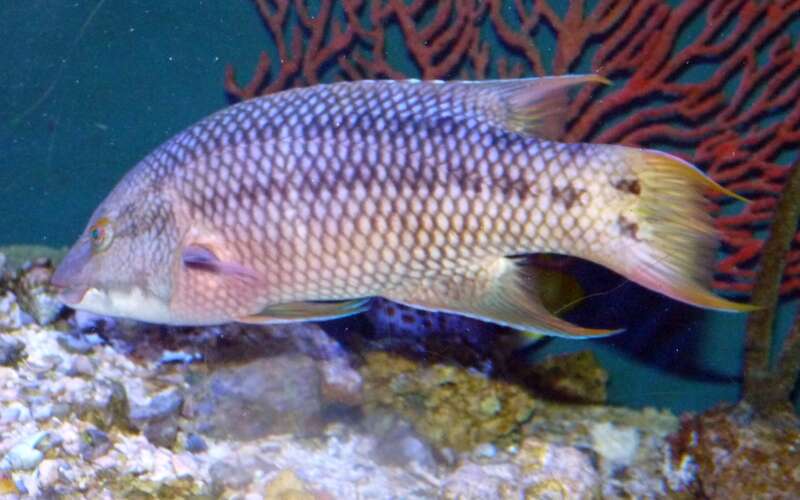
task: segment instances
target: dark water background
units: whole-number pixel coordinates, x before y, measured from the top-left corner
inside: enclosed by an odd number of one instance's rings
[[[2,88],[0,112],[0,245],[23,243],[56,246],[69,245],[83,228],[89,215],[120,177],[144,155],[176,132],[229,103],[222,86],[225,64],[234,64],[240,81],[245,81],[268,40],[253,4],[246,0],[206,0],[163,2],[145,0],[93,1],[12,0],[0,3],[0,52]],[[723,400],[737,400],[745,316],[705,312],[666,300],[629,283],[590,307],[583,315],[602,317],[604,324],[628,327],[629,333],[599,343],[555,340],[535,355],[593,348],[611,374],[610,401],[635,406],[652,405],[676,410],[703,409]],[[797,304],[787,304],[781,309],[779,331],[786,332]],[[702,381],[710,374],[717,378],[717,382]]]

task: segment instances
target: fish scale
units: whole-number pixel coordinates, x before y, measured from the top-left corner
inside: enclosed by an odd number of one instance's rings
[[[232,320],[262,322],[333,317],[359,311],[355,298],[377,296],[428,309],[443,310],[552,334],[589,335],[609,333],[573,326],[547,313],[538,301],[535,278],[511,257],[544,251],[589,258],[658,289],[662,280],[676,285],[661,291],[682,300],[724,308],[733,303],[712,297],[697,280],[697,259],[714,241],[709,216],[700,210],[702,198],[699,187],[719,187],[690,167],[667,155],[617,146],[557,143],[547,136],[560,115],[558,98],[569,85],[598,82],[598,77],[569,76],[560,78],[477,82],[366,81],[314,86],[250,100],[211,115],[160,146],[133,169],[94,214],[89,229],[103,219],[122,236],[134,223],[114,208],[125,203],[142,204],[142,194],[170,208],[162,235],[142,244],[163,256],[135,292],[113,290],[104,296],[111,308],[150,309],[139,316],[180,324],[218,323]],[[661,232],[681,245],[691,243],[688,258],[669,258],[672,247],[649,241],[652,226],[662,225],[658,202],[641,189],[650,170],[668,186],[666,199],[683,201]],[[136,253],[135,238],[116,240],[109,248],[120,255]],[[92,254],[97,267],[113,258],[105,249]],[[619,258],[627,252],[642,261],[638,268]],[[679,220],[686,215],[698,219],[693,230]],[[317,301],[346,301],[322,306]],[[173,255],[165,266],[163,254]]]
[[[195,158],[178,189],[185,198],[194,201],[190,219],[205,218],[213,222],[209,229],[223,233],[237,260],[251,264],[269,285],[255,300],[281,303],[302,300],[328,300],[367,295],[394,296],[409,278],[423,280],[422,287],[431,287],[439,277],[459,277],[481,267],[470,262],[494,256],[530,252],[560,252],[565,244],[583,240],[588,248],[604,235],[586,228],[572,235],[565,227],[575,227],[575,221],[586,215],[587,203],[578,201],[568,210],[554,209],[553,190],[582,185],[574,168],[573,181],[567,180],[564,165],[587,159],[591,146],[548,143],[535,138],[525,138],[470,115],[458,120],[453,117],[465,111],[455,90],[415,83],[374,82],[340,87],[335,100],[318,96],[320,88],[296,90],[277,100],[255,100],[222,113],[186,132],[193,140],[181,138],[164,146],[167,150],[193,147],[218,153]],[[260,135],[236,134],[238,129],[251,127],[262,116],[267,118]],[[258,212],[263,220],[281,219],[273,232],[252,222]],[[264,191],[262,198],[245,188],[245,179],[254,179]],[[370,103],[375,101],[392,103],[409,102],[404,109]],[[208,179],[209,172],[228,172],[225,180]],[[465,225],[465,216],[477,214],[471,225]],[[338,124],[337,132],[327,132],[323,127]],[[430,110],[421,117],[415,107]],[[243,311],[227,310],[226,314],[237,315]],[[291,118],[308,115],[307,121]],[[323,274],[325,268],[340,272]],[[465,213],[454,210],[460,203]],[[586,168],[583,176],[595,174]],[[342,116],[358,116],[349,121]],[[321,138],[332,142],[315,143]]]

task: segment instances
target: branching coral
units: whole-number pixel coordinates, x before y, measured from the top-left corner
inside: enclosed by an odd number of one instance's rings
[[[797,152],[800,137],[800,50],[790,34],[800,17],[800,0],[685,0],[677,4],[663,0],[569,0],[482,0],[339,0],[321,0],[312,11],[303,0],[254,0],[275,48],[273,55],[263,52],[250,82],[239,86],[232,68],[227,71],[226,88],[233,98],[243,99],[289,87],[339,79],[421,77],[426,78],[472,78],[594,71],[614,79],[614,86],[604,90],[585,88],[573,102],[566,140],[622,143],[673,150],[694,162],[726,186],[753,199],[746,207],[713,205],[724,243],[715,284],[718,289],[749,293],[755,276],[754,265],[764,245],[759,234],[773,217],[778,194],[787,177],[786,156]],[[780,290],[785,294],[800,292],[800,235],[795,234]]]
[[[777,204],[769,235],[764,244],[764,249],[752,297],[754,302],[761,305],[763,309],[753,312],[748,319],[745,353],[745,371],[744,398],[758,411],[769,411],[782,408],[789,399],[800,372],[800,314],[779,352],[780,356],[774,363],[770,360],[773,338],[772,334],[774,327],[781,278],[792,238],[795,233],[800,215],[800,159],[790,170],[786,185]]]

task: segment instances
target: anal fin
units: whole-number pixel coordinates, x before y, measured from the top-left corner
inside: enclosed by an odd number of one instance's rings
[[[478,268],[465,271],[465,275],[452,278],[444,278],[428,287],[419,287],[389,298],[395,301],[432,310],[451,312],[537,334],[570,338],[595,338],[616,334],[623,330],[593,329],[572,324],[557,317],[546,309],[540,299],[540,285],[536,274],[512,259],[501,257],[490,260]]]

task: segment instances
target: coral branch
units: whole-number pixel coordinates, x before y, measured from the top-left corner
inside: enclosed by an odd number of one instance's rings
[[[748,319],[745,348],[744,397],[754,408],[761,411],[770,409],[788,400],[789,394],[795,383],[797,375],[796,370],[798,360],[791,357],[798,352],[800,340],[800,320],[787,340],[787,350],[784,354],[777,372],[771,369],[770,356],[773,340],[774,322],[778,304],[779,290],[787,255],[800,218],[800,159],[792,168],[785,187],[777,204],[769,235],[763,246],[759,269],[753,290],[752,301],[763,308],[750,314]],[[780,376],[791,377],[791,380],[783,380]]]

